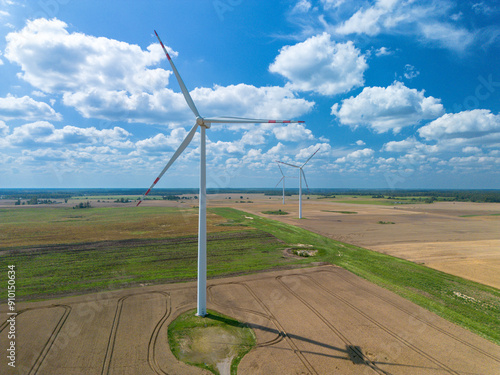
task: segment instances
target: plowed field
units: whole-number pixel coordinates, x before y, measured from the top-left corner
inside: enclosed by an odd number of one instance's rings
[[[250,324],[256,333],[258,345],[239,364],[239,374],[498,374],[500,370],[500,347],[444,320],[439,317],[388,291],[378,287],[338,267],[323,266],[311,268],[264,273],[209,281],[207,307]],[[1,361],[2,374],[92,375],[113,374],[203,374],[203,370],[180,363],[170,352],[167,342],[167,329],[169,322],[182,312],[195,307],[196,283],[151,286],[40,302],[18,304],[16,369],[6,366],[5,355]],[[6,322],[0,325],[1,348],[6,348]],[[2,306],[0,313],[6,317],[6,307]]]

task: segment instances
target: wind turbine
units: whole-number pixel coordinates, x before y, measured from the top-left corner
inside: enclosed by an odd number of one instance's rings
[[[138,206],[174,162],[190,143],[199,127],[201,136],[200,139],[200,181],[199,204],[198,246],[198,271],[197,294],[197,315],[202,317],[206,315],[206,275],[207,271],[206,260],[206,162],[206,138],[205,131],[211,127],[211,124],[218,123],[302,123],[305,121],[272,120],[262,119],[255,119],[236,117],[221,117],[205,118],[200,115],[186,87],[175,66],[164,45],[155,30],[155,34],[172,68],[184,97],[189,107],[196,117],[196,122],[164,168],[137,204]]]
[[[299,219],[303,218],[302,217],[302,177],[303,177],[306,184],[307,189],[309,190],[309,189],[303,168],[309,161],[319,150],[319,147],[301,166],[295,165],[288,163],[280,161],[275,161],[278,163],[284,164],[299,169]]]
[[[283,171],[279,165],[278,163],[278,166],[281,173],[282,177],[278,182],[275,187],[276,187],[282,182],[283,182],[282,187],[283,185],[283,198],[282,203],[284,206],[285,202],[285,182],[287,177],[284,174]],[[295,178],[296,177],[292,177],[290,178]],[[289,178],[291,177],[288,177]]]

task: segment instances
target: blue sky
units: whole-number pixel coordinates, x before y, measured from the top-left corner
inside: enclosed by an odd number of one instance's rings
[[[305,169],[310,187],[343,188],[499,188],[500,182],[500,8],[497,1],[436,1],[390,0],[368,1],[324,0],[267,1],[234,0],[192,1],[162,0],[152,1],[0,0],[0,188],[36,188],[149,187],[194,123],[194,117],[185,102],[170,67],[154,35],[155,28],[169,51],[202,116],[235,116],[259,118],[305,120],[305,124],[214,125],[207,132],[208,187],[273,187],[281,177],[275,159],[297,164],[305,161],[315,150],[320,149]],[[156,186],[165,188],[198,186],[199,136],[195,139]]]

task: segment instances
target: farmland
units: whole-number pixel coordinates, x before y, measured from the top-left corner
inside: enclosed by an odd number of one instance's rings
[[[324,204],[325,200],[307,201],[305,220],[297,221],[295,204],[286,204],[287,215],[261,214],[262,211],[280,212],[279,198],[248,197],[247,203],[239,203],[233,197],[231,205],[245,211],[221,207],[228,204],[226,197],[213,197],[210,203],[208,249],[209,308],[249,324],[257,335],[257,346],[239,363],[243,373],[288,372],[269,357],[271,350],[294,369],[312,373],[327,373],[331,366],[340,366],[345,373],[358,373],[360,365],[376,373],[410,365],[424,373],[444,372],[457,373],[452,360],[454,355],[469,356],[466,365],[472,368],[480,362],[485,374],[500,362],[498,346],[463,330],[461,326],[495,343],[500,342],[496,327],[500,314],[500,293],[497,289],[432,269],[426,266],[335,240],[322,232],[328,225],[316,226],[319,221],[365,219],[371,205]],[[33,374],[77,374],[83,367],[87,373],[203,373],[182,365],[166,350],[166,326],[180,314],[195,306],[196,255],[197,210],[183,202],[146,201],[145,206],[137,208],[130,204],[101,203],[90,209],[75,210],[71,201],[66,204],[0,210],[2,241],[0,267],[16,263],[19,310],[20,340],[38,323],[37,336],[30,341],[30,352],[22,350],[19,357]],[[380,232],[401,225],[399,208],[392,214],[379,210],[370,219]],[[455,211],[460,220],[498,220],[494,210],[475,207],[472,211]],[[450,345],[460,349],[448,359],[426,352],[424,343],[433,335],[432,344],[439,351]],[[387,343],[398,348],[399,356],[389,353],[372,339],[388,332]],[[409,311],[420,311],[409,315],[420,322],[410,332],[399,329]],[[369,329],[365,332],[347,329],[352,314]],[[86,364],[71,354],[79,350],[91,360]],[[134,349],[126,345],[129,335],[135,335]],[[336,336],[324,343],[324,329]],[[366,291],[365,301],[355,298],[362,290]],[[313,256],[296,256],[305,249]],[[304,313],[311,317],[306,322],[299,319]],[[89,347],[86,340],[98,343],[96,348]],[[119,324],[111,318],[120,311]],[[395,225],[377,225],[378,221],[391,222]],[[129,350],[135,350],[136,360],[131,359]],[[440,339],[433,332],[447,333]],[[289,315],[280,314],[285,305]],[[45,356],[32,357],[37,350]],[[311,293],[321,300],[310,300]],[[75,340],[84,344],[80,350]],[[19,302],[48,299],[40,302]],[[290,347],[296,354],[289,356]]]

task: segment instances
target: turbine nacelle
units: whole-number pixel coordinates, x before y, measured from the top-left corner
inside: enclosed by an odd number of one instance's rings
[[[204,126],[207,130],[208,129],[211,127],[211,123],[209,122],[205,122],[204,118],[203,118],[200,116],[199,115],[196,119],[196,125],[200,126]]]

